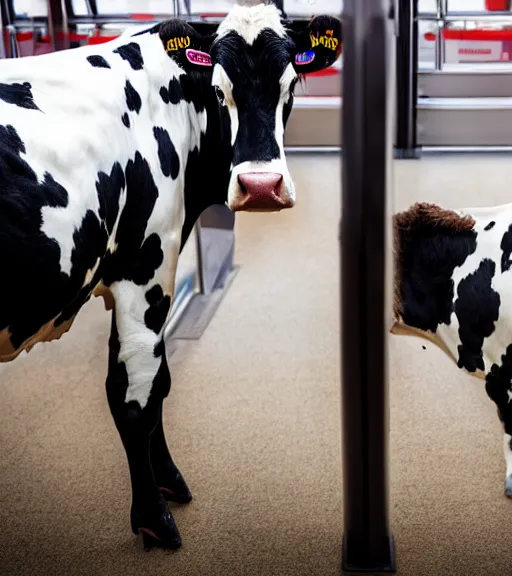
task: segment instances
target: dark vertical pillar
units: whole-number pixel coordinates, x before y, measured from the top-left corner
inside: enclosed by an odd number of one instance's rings
[[[13,3],[13,0],[0,0],[0,30],[1,34],[0,43],[0,56],[7,58],[15,58],[19,56],[19,51],[16,36],[16,30],[14,26],[15,14]]]
[[[418,86],[418,0],[397,0],[398,31],[396,72],[397,90],[396,145],[396,158],[410,159],[419,157],[419,150],[417,146],[417,108]]]
[[[70,23],[70,19],[72,22],[76,15],[75,14],[73,4],[73,0],[64,0],[64,17],[67,24],[67,33],[69,36],[69,41],[68,43],[70,48],[76,48],[80,46],[81,42],[77,40],[71,40],[72,34],[76,34],[77,30],[76,24]],[[95,8],[95,0],[93,0],[92,4]],[[90,3],[89,8],[92,7]]]
[[[51,39],[52,49],[54,51],[62,50],[70,48],[68,23],[65,5],[61,0],[48,0],[48,22],[49,34]]]
[[[390,0],[345,0],[343,20],[344,51],[343,154],[341,250],[341,327],[344,511],[343,572],[395,572],[394,547],[389,525],[388,480],[388,432],[387,349],[387,331],[386,318],[390,308],[390,217],[388,189],[392,152],[394,102],[392,98],[395,48]]]
[[[86,0],[86,2],[88,9],[88,13],[94,16],[98,15],[97,3],[96,0]]]
[[[0,1],[0,59],[7,58],[8,54],[7,55],[6,43],[7,37],[4,25],[3,7]]]

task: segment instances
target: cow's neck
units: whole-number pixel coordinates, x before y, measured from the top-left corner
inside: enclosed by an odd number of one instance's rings
[[[205,132],[201,134],[199,145],[189,153],[186,167],[185,180],[185,218],[182,236],[182,248],[185,243],[195,223],[206,208],[216,204],[225,204],[231,171],[232,155],[230,123],[228,114],[225,108],[220,108],[214,91],[211,87],[211,78],[204,78],[195,80],[204,84],[204,101],[207,120],[207,127]]]
[[[148,79],[148,85],[151,92],[150,99],[156,102],[166,110],[167,128],[173,138],[176,116],[183,111],[173,104],[172,99],[176,94],[171,95],[171,101],[167,105],[162,99],[160,90],[178,82],[187,104],[189,120],[189,129],[183,151],[185,163],[184,193],[185,217],[182,232],[182,248],[185,243],[201,213],[212,204],[225,204],[231,169],[232,153],[229,115],[225,108],[221,108],[211,84],[211,70],[184,74],[164,50],[159,35],[148,32],[132,38],[141,45],[142,53],[147,55],[148,64],[144,66]]]

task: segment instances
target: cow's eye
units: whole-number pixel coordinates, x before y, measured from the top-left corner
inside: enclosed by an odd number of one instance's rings
[[[221,105],[224,106],[225,102],[225,96],[222,90],[217,86],[215,86],[215,92],[218,100]]]

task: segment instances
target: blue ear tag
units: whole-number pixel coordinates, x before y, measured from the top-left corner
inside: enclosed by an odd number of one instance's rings
[[[295,58],[295,61],[297,65],[305,65],[310,64],[314,60],[316,55],[315,51],[311,50],[309,51],[297,54]]]

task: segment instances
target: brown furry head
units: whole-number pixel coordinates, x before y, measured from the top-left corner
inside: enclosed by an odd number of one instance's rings
[[[443,240],[455,236],[466,236],[474,227],[476,221],[469,215],[462,216],[451,210],[444,209],[434,204],[421,202],[415,204],[405,211],[393,215],[393,230],[394,240],[393,245],[395,270],[393,308],[396,321],[400,321],[404,317],[403,286],[406,274],[411,289],[425,290],[425,283],[418,278],[417,270],[424,269],[425,274],[430,274],[429,279],[436,288],[439,283],[437,268],[441,271],[449,265],[448,260],[453,260],[449,255],[452,249],[450,240]],[[414,260],[414,272],[411,272],[411,264]],[[438,241],[442,236],[443,242]],[[423,296],[430,296],[425,293]]]
[[[419,227],[432,228],[436,227],[445,231],[460,232],[473,229],[476,221],[469,215],[462,216],[451,210],[444,209],[435,204],[423,202],[417,202],[407,210],[396,214],[393,217],[395,229],[402,231],[407,231]]]

